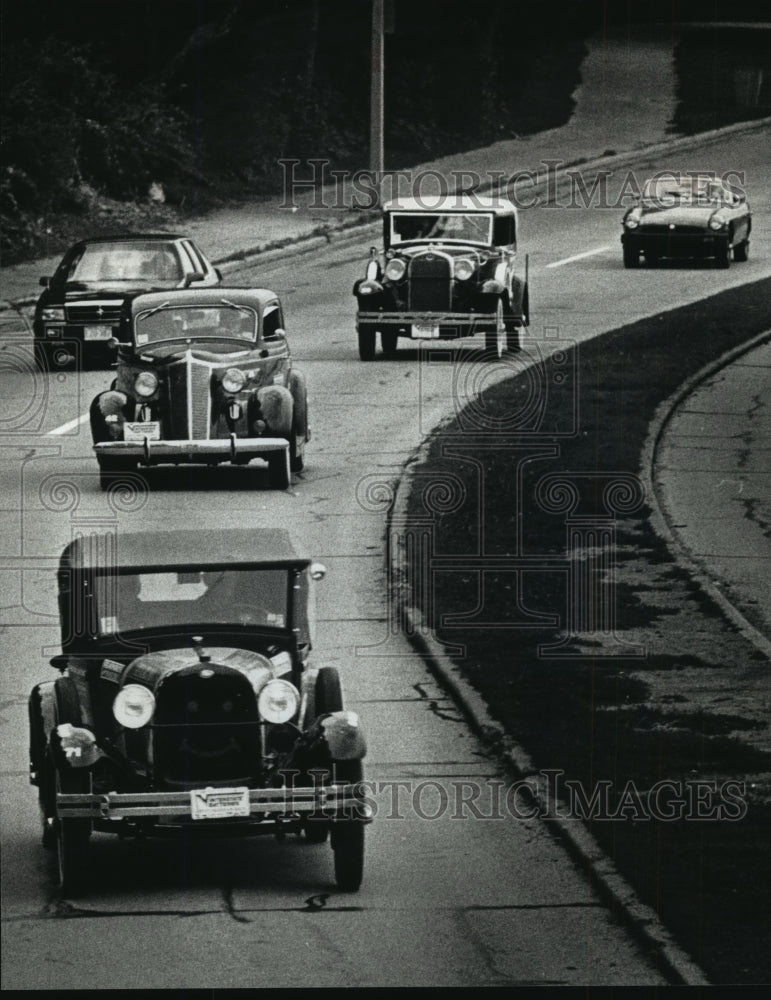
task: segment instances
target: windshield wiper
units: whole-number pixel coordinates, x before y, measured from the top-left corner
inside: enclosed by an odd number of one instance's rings
[[[169,301],[167,300],[158,306],[150,310],[142,315],[141,319],[143,321],[157,312],[169,306]]]
[[[233,308],[237,309],[239,311],[248,315],[252,315],[253,311],[250,308],[236,304],[231,301],[224,298],[220,298],[220,301],[227,306]]]

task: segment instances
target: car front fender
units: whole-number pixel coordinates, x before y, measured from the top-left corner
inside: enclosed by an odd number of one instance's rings
[[[336,711],[321,719],[323,734],[329,748],[330,755],[333,760],[362,760],[366,753],[366,742],[358,715],[349,711]]]
[[[274,385],[258,389],[256,395],[262,417],[272,434],[289,439],[291,435],[293,416],[293,404],[292,395],[286,387]]]

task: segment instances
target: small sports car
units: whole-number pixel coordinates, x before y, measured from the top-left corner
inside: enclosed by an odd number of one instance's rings
[[[111,358],[107,345],[117,331],[122,306],[127,296],[143,291],[184,287],[207,287],[219,284],[221,275],[190,239],[182,236],[149,234],[97,238],[79,242],[67,251],[52,277],[42,277],[39,282],[45,288],[36,305],[33,323],[35,359],[42,370],[69,365],[78,355],[83,363],[107,363]]]
[[[518,218],[515,206],[505,198],[459,194],[443,198],[428,209],[424,200],[400,199],[384,204],[384,253],[379,257],[373,247],[364,278],[356,281],[353,291],[359,305],[356,319],[360,360],[369,361],[374,358],[378,331],[383,355],[394,356],[399,336],[416,340],[446,340],[483,333],[486,351],[500,358],[505,350],[516,351],[520,346],[520,331],[527,325],[529,313],[528,270],[526,257],[523,275],[517,269]]]
[[[144,465],[194,463],[213,465],[224,462],[242,465],[257,457],[267,461],[270,485],[278,490],[289,487],[291,470],[303,469],[305,445],[309,438],[306,383],[301,373],[293,367],[283,323],[282,307],[276,294],[265,289],[219,288],[179,290],[138,295],[126,303],[113,347],[118,351],[117,376],[110,389],[97,395],[90,407],[91,428],[102,488],[107,490],[117,477]]]
[[[645,185],[639,203],[627,211],[622,222],[623,263],[626,268],[637,268],[642,253],[648,265],[656,265],[661,258],[714,258],[717,267],[729,268],[731,260],[747,261],[752,220],[745,194],[731,190],[729,185],[709,174],[667,174],[649,180]]]
[[[98,832],[130,837],[259,834],[299,834],[315,844],[331,839],[337,885],[344,891],[358,890],[363,875],[364,825],[373,819],[361,785],[366,744],[358,716],[344,708],[339,675],[334,667],[311,667],[310,592],[326,569],[297,553],[285,531],[270,529],[227,529],[202,536],[194,531],[83,535],[66,546],[59,561],[58,582],[62,652],[50,662],[62,676],[36,685],[29,698],[30,779],[38,791],[45,848],[57,851],[59,887],[65,894],[81,893],[88,883],[90,836]]]

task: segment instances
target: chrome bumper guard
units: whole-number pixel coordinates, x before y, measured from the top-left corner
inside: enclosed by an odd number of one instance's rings
[[[373,822],[373,809],[353,794],[353,784],[314,787],[263,789],[249,789],[249,816],[230,818],[229,822],[281,819],[290,819],[301,813],[321,813],[330,820],[354,819],[366,823]],[[164,792],[85,794],[56,793],[56,808],[60,819],[83,818],[114,820],[136,820],[151,817],[172,817],[192,820],[191,791]],[[226,789],[200,788],[192,791],[226,791]]]
[[[147,438],[137,441],[120,441],[100,442],[94,445],[94,450],[97,455],[112,456],[127,456],[136,457],[146,464],[162,461],[167,458],[184,456],[192,459],[219,456],[233,458],[256,457],[271,452],[281,451],[288,452],[289,442],[283,438],[240,438],[232,434],[229,439],[198,440],[151,440]]]

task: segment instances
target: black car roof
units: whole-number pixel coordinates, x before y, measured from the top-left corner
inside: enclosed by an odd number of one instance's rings
[[[86,238],[77,242],[75,246],[106,243],[144,241],[171,241],[189,238],[182,235],[173,233],[120,233],[109,236],[99,236]]]
[[[131,298],[131,309],[134,314],[159,307],[167,303],[172,307],[191,306],[203,307],[207,305],[221,305],[223,299],[238,305],[254,306],[257,301],[264,305],[279,298],[275,292],[262,288],[230,287],[221,285],[205,288],[193,288],[141,293]]]
[[[131,533],[84,535],[68,544],[61,555],[60,569],[116,569],[122,571],[145,569],[163,570],[198,569],[227,566],[242,567],[258,565],[275,568],[303,568],[310,564],[310,559],[299,556],[293,546],[288,532],[283,529],[240,529],[152,531]]]

